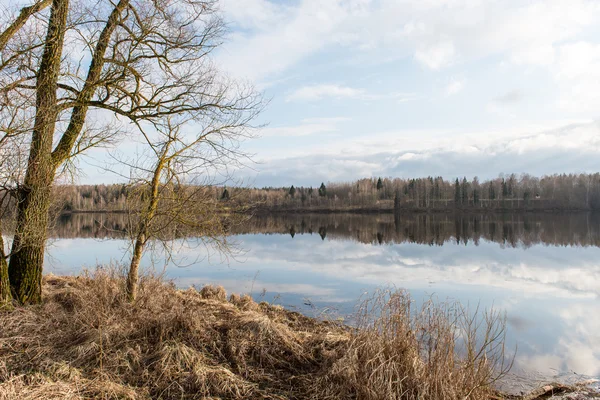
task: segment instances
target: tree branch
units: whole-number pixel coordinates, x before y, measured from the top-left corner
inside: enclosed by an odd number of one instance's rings
[[[89,101],[91,100],[97,86],[104,64],[104,57],[110,41],[112,34],[120,21],[122,12],[129,4],[129,0],[120,0],[111,13],[103,30],[98,40],[92,59],[85,84],[83,88],[78,95],[76,100],[77,104],[72,111],[70,123],[52,154],[52,159],[55,165],[59,165],[66,160],[69,156],[83,127],[89,106]]]
[[[7,27],[0,35],[0,52],[2,52],[6,46],[8,42],[20,28],[22,28],[30,17],[34,14],[49,6],[52,2],[51,0],[42,0],[30,6],[22,8],[20,12],[18,17],[14,20],[12,24]]]

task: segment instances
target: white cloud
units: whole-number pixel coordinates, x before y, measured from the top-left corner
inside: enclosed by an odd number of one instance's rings
[[[343,86],[331,84],[321,84],[319,85],[305,86],[298,89],[286,97],[286,101],[314,101],[326,98],[357,98],[364,97],[366,94],[364,90]]]
[[[514,119],[516,118],[514,106],[523,100],[524,96],[520,90],[514,89],[516,90],[511,90],[493,98],[491,102],[486,105],[486,111],[492,114],[495,114],[504,118],[509,119]]]
[[[220,55],[220,63],[228,70],[238,76],[260,81],[273,78],[273,74],[277,74],[289,68],[301,60],[335,42],[333,34],[339,30],[339,26],[353,11],[349,6],[355,2],[346,3],[342,5],[337,1],[331,1],[303,0],[298,6],[276,8],[277,16],[270,19],[268,24],[262,24],[250,33],[245,32],[232,35],[232,40],[225,44],[223,51]],[[272,10],[268,2],[258,2],[259,7],[255,14],[260,14],[262,8]]]
[[[569,125],[561,128],[533,133],[519,133],[505,134],[499,138],[492,132],[481,132],[477,135],[448,135],[443,132],[409,132],[384,135],[371,134],[368,139],[349,139],[342,141],[322,142],[316,151],[303,151],[294,156],[264,160],[259,168],[258,185],[282,185],[292,181],[308,186],[315,181],[348,181],[363,177],[378,176],[394,176],[409,177],[442,175],[447,178],[459,176],[478,176],[483,179],[493,177],[502,172],[529,173],[536,175],[559,173],[594,172],[598,171],[597,160],[600,155],[600,123],[589,122]]]
[[[258,134],[262,137],[293,137],[306,136],[318,134],[337,132],[341,123],[348,121],[348,118],[334,117],[329,118],[320,118],[306,119],[302,120],[300,125],[276,127],[270,127],[262,129]]]
[[[595,44],[587,42],[578,42],[562,45],[559,49],[559,56],[556,64],[553,68],[554,76],[558,84],[559,90],[559,97],[558,101],[560,108],[567,111],[582,112],[591,112],[597,115],[600,109],[600,44]]]
[[[381,93],[370,93],[363,89],[331,84],[320,84],[316,85],[305,86],[297,89],[291,93],[286,98],[286,102],[299,101],[316,101],[326,99],[357,99],[367,101],[386,99],[394,100],[398,103],[403,103],[417,99],[419,97],[414,93],[401,92]]]
[[[505,93],[494,98],[493,101],[496,103],[504,105],[510,105],[519,102],[523,99],[524,95],[523,94],[520,90],[512,90]]]
[[[459,80],[455,79],[446,85],[446,86],[444,90],[446,96],[450,96],[458,93],[463,90],[463,89],[465,85],[465,81],[463,80]]]
[[[243,28],[266,29],[273,23],[277,23],[280,18],[288,12],[288,9],[284,8],[266,0],[219,0],[220,9],[226,16],[229,22],[233,22],[239,27]]]
[[[226,1],[225,14],[243,27],[250,25],[257,28],[252,32],[235,36],[224,59],[231,68],[245,75],[260,79],[285,70],[310,55],[332,46],[351,49],[350,54],[385,49],[386,58],[391,52],[401,57],[413,56],[416,61],[433,70],[439,70],[453,64],[496,54],[504,55],[504,59],[519,65],[548,66],[556,62],[556,46],[576,37],[588,27],[593,26],[600,13],[600,3],[587,0],[538,0],[527,2],[516,0],[499,1],[465,0],[440,1],[388,0],[379,1],[357,0],[346,1],[332,0],[303,0],[293,6],[276,6],[264,0],[243,0],[250,5],[243,8]]]
[[[455,58],[456,57],[454,43],[447,41],[446,42],[442,42],[423,48],[418,48],[415,53],[415,59],[422,64],[433,70],[438,70],[444,67],[450,66]]]

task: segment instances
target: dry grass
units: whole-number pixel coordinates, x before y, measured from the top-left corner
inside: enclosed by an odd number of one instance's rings
[[[389,399],[485,399],[498,394],[493,388],[493,384],[507,373],[512,365],[511,361],[505,357],[505,320],[499,313],[492,311],[481,313],[478,308],[471,312],[457,303],[437,303],[430,299],[417,309],[407,292],[383,290],[364,301],[358,313],[358,328],[349,343],[342,358],[335,363],[328,376],[336,384],[328,386],[338,395],[368,400]]]
[[[412,311],[410,298],[403,292],[382,293],[364,304],[360,312],[358,329],[351,329],[334,323],[322,322],[265,303],[257,304],[247,296],[232,295],[228,302],[224,289],[217,287],[181,291],[155,277],[147,276],[141,280],[139,297],[133,305],[126,302],[124,277],[112,270],[100,269],[94,273],[76,278],[47,276],[44,282],[45,302],[41,305],[0,313],[0,399],[257,399],[489,399],[490,385],[501,370],[494,370],[502,339],[502,320],[493,317],[483,325],[489,343],[481,342],[478,334],[466,335],[476,328],[456,308],[427,305],[416,313]]]

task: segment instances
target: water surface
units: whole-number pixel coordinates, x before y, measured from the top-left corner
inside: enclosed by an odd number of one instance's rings
[[[546,377],[573,373],[595,377],[600,375],[600,215],[585,213],[572,214],[454,215],[408,215],[397,217],[391,215],[292,215],[258,216],[242,226],[235,226],[227,239],[234,249],[234,254],[225,257],[205,246],[196,238],[180,239],[176,241],[171,262],[165,263],[164,254],[160,249],[146,256],[144,263],[160,270],[166,265],[165,274],[182,287],[215,283],[223,285],[229,292],[250,293],[258,300],[267,300],[307,313],[319,313],[350,318],[354,306],[362,294],[380,287],[392,286],[408,289],[417,302],[433,295],[441,300],[455,299],[464,304],[498,308],[507,312],[510,348],[518,345],[516,369]],[[63,217],[54,229],[46,260],[46,271],[58,274],[76,274],[81,268],[128,260],[129,242],[124,231],[127,224],[125,216],[82,214]]]

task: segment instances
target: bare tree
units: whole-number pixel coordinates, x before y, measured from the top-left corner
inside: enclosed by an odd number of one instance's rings
[[[0,103],[0,307],[10,304],[12,297],[8,273],[8,261],[10,253],[5,244],[3,235],[11,229],[14,217],[15,199],[19,183],[23,181],[27,160],[27,151],[29,143],[25,134],[28,127],[24,120],[24,112],[27,107],[27,102],[23,103],[22,99],[14,98]]]
[[[0,191],[0,309],[4,307],[11,302],[12,298],[10,288],[10,284],[8,276],[8,264],[7,260],[8,258],[3,237],[3,219],[6,209],[8,208],[7,203],[7,199],[9,195],[7,191]]]
[[[240,141],[252,135],[252,121],[263,106],[262,98],[249,86],[241,86],[219,76],[216,70],[211,68],[205,72],[205,103],[211,105],[196,113],[188,114],[187,118],[166,117],[163,124],[153,124],[154,131],[144,135],[146,148],[150,155],[125,164],[132,168],[132,183],[133,187],[130,204],[137,215],[133,231],[133,251],[127,281],[127,292],[131,301],[137,297],[139,267],[147,242],[158,240],[168,249],[168,244],[178,235],[174,231],[184,234],[194,234],[226,251],[227,247],[223,238],[226,233],[225,219],[230,220],[241,210],[224,209],[223,204],[208,186],[217,180],[221,184],[230,180],[230,170],[243,163],[248,155],[239,149]]]
[[[205,92],[207,66],[210,66],[209,54],[220,42],[224,24],[216,13],[216,0],[178,0],[174,1],[122,0],[115,2],[108,0],[55,0],[38,2],[4,18],[0,34],[0,92],[7,100],[3,106],[19,120],[30,144],[26,174],[17,187],[17,218],[8,271],[13,293],[20,303],[38,303],[41,299],[41,279],[52,187],[57,176],[74,157],[87,149],[101,144],[126,129],[146,135],[149,126],[158,125],[167,117],[186,119],[203,112],[209,113],[212,106]],[[111,125],[92,128],[91,121],[111,120]]]

